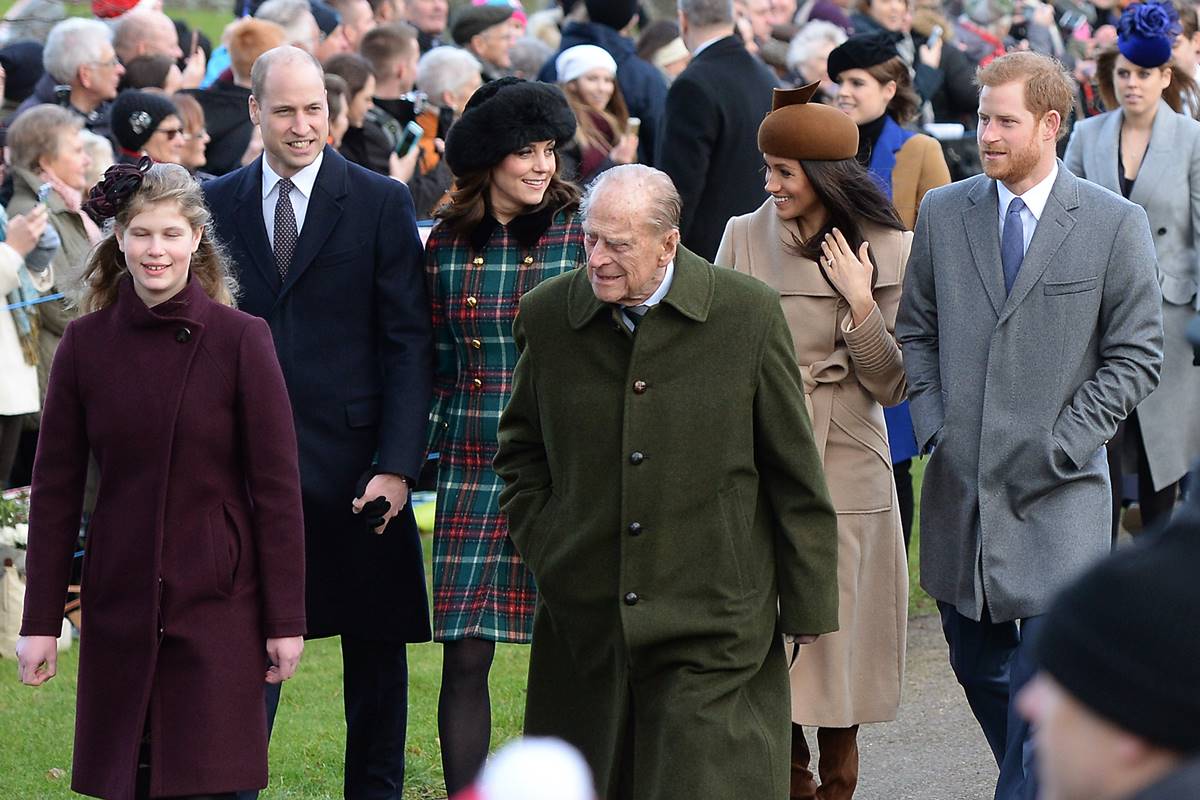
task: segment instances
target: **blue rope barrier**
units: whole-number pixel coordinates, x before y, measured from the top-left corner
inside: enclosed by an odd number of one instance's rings
[[[5,310],[9,311],[21,308],[28,307],[64,298],[64,293],[56,293],[54,294],[37,298],[33,300],[10,304],[6,305]]]

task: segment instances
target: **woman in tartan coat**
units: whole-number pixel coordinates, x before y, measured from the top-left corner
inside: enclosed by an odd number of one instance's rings
[[[488,753],[491,721],[487,681],[496,641],[529,642],[537,590],[511,541],[497,502],[502,484],[493,470],[498,420],[511,392],[511,373],[518,357],[511,330],[521,296],[545,279],[585,264],[582,229],[577,218],[578,190],[559,178],[555,147],[574,136],[575,118],[558,87],[508,78],[492,82],[477,91],[446,139],[445,157],[457,180],[449,204],[436,213],[440,221],[428,240],[426,262],[436,342],[435,396],[430,418],[429,449],[440,451],[434,546],[434,637],[444,643],[442,683],[438,715],[445,781],[450,796],[472,783]]]

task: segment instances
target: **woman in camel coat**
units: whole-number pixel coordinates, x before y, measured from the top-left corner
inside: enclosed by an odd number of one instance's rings
[[[859,145],[856,157],[890,199],[907,230],[914,230],[918,209],[927,191],[950,183],[950,175],[939,143],[932,138],[904,127],[916,120],[920,105],[906,64],[896,48],[896,35],[888,32],[852,36],[829,54],[829,73],[839,88],[835,103],[859,128]],[[919,453],[907,401],[884,410],[906,549],[912,532],[915,506],[911,471],[912,461]]]
[[[818,796],[802,725],[819,726],[821,799],[851,798],[858,777],[857,725],[896,718],[904,663],[907,602],[907,569],[882,409],[905,398],[906,382],[893,330],[911,238],[890,203],[855,157],[858,131],[851,119],[834,109],[806,102],[816,84],[789,92],[776,90],[775,107],[758,132],[771,198],[755,212],[729,221],[716,261],[763,280],[779,290],[793,339],[812,425],[838,521],[839,630],[803,647],[792,669],[792,798],[810,798]]]

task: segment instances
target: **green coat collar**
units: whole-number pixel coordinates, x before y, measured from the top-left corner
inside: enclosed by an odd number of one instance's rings
[[[714,293],[715,279],[712,271],[716,267],[680,245],[674,258],[675,271],[671,287],[662,302],[673,307],[682,315],[696,322],[706,322]],[[597,313],[608,309],[608,305],[596,298],[589,281],[587,267],[577,269],[571,280],[568,295],[568,314],[571,327],[577,331],[588,324]]]

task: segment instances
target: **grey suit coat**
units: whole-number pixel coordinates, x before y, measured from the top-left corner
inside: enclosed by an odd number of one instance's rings
[[[1157,276],[1163,295],[1164,359],[1160,384],[1138,407],[1139,423],[1155,488],[1162,488],[1180,479],[1200,453],[1200,384],[1200,368],[1193,367],[1193,352],[1184,330],[1193,317],[1192,308],[1200,281],[1200,122],[1174,112],[1163,100],[1159,103],[1148,148],[1129,199],[1146,209],[1157,255]],[[1066,152],[1065,163],[1074,174],[1119,193],[1118,150],[1123,113],[1119,110],[1077,122]]]
[[[1062,163],[1010,296],[1005,296],[1001,262],[996,182],[982,175],[928,192],[919,212],[896,329],[903,350],[914,429],[920,446],[938,443],[926,467],[921,506],[921,579],[927,592],[973,619],[980,620],[985,604],[995,622],[1043,614],[1056,590],[1110,549],[1110,492],[1104,445],[1118,424],[1157,385],[1162,355],[1161,296],[1155,276],[1153,244],[1143,209],[1073,175]]]

